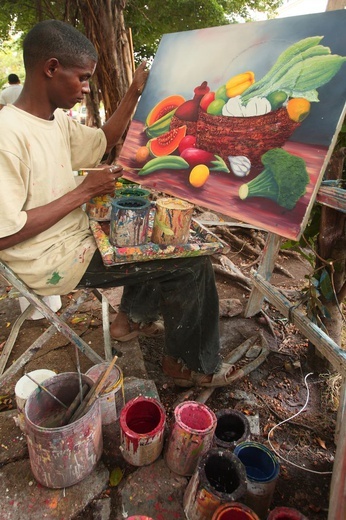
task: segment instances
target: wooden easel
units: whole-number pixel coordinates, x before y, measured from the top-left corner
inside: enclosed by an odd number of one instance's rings
[[[313,323],[275,288],[269,283],[273,271],[274,265],[282,240],[281,236],[269,233],[261,261],[257,272],[253,274],[254,287],[251,293],[245,312],[247,318],[260,312],[264,298],[294,324],[298,329],[318,350],[331,363],[334,368],[342,377],[342,382],[335,437],[337,446],[332,476],[329,506],[328,520],[340,520],[346,518],[346,379],[346,350],[341,349],[332,339]],[[337,187],[321,186],[317,195],[316,201],[346,214],[346,190]]]

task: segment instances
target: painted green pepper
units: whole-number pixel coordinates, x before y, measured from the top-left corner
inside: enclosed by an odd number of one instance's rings
[[[138,175],[142,176],[164,169],[175,169],[173,170],[188,169],[189,165],[181,156],[168,155],[160,157],[156,157],[145,164],[138,173]]]

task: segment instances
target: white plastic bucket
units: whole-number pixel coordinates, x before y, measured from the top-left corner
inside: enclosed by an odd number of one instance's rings
[[[22,431],[25,431],[24,412],[24,408],[27,400],[32,393],[39,386],[25,375],[24,374],[17,382],[15,386],[15,397],[17,406],[18,414],[16,421],[16,423]],[[39,370],[32,371],[28,373],[36,382],[42,384],[45,380],[57,375],[54,371],[46,369],[37,369]]]
[[[53,312],[57,312],[62,306],[61,297],[58,295],[54,295],[50,296],[46,296],[42,298],[44,302],[48,305]],[[30,302],[24,297],[20,296],[22,297],[17,298],[19,299],[20,308],[22,313],[23,313],[25,309],[29,306]],[[44,318],[44,317],[39,311],[35,309],[29,319],[36,320],[38,320]]]

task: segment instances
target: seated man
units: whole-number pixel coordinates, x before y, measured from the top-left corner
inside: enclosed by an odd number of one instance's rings
[[[16,74],[12,73],[8,77],[8,82],[9,86],[3,90],[0,94],[0,109],[2,109],[6,104],[10,104],[15,102],[19,95],[22,89],[22,86],[19,78]]]
[[[105,152],[111,150],[123,134],[145,84],[147,74],[144,63],[136,70],[132,84],[115,112],[99,130],[80,124],[66,115],[62,109],[70,109],[89,92],[89,81],[95,70],[97,59],[96,50],[89,40],[70,25],[56,20],[39,22],[26,36],[23,46],[23,54],[26,76],[22,92],[16,102],[3,108],[0,113],[0,167],[1,183],[0,208],[0,256],[27,285],[40,295],[67,294],[77,287],[106,287],[125,286],[120,312],[111,326],[111,334],[116,339],[128,339],[139,334],[153,334],[158,331],[155,321],[161,311],[165,327],[165,353],[163,361],[163,371],[180,386],[222,386],[227,384],[233,368],[222,362],[219,353],[218,298],[212,266],[209,257],[171,259],[105,267],[89,227],[88,217],[80,207],[93,197],[114,193],[115,180],[123,173],[120,167],[106,165],[99,171],[91,171],[77,188],[72,170],[98,165]]]

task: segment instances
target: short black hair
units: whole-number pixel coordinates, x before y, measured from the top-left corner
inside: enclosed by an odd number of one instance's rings
[[[12,73],[10,75],[9,73],[8,79],[8,83],[11,84],[16,84],[20,82],[20,80],[18,76],[16,74]]]
[[[54,57],[65,67],[77,65],[82,59],[86,57],[90,58],[96,62],[98,57],[94,46],[88,38],[70,24],[57,20],[45,20],[35,25],[27,34],[23,42],[23,57],[25,68],[29,69],[33,67],[38,63]]]

